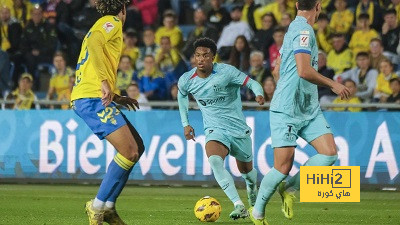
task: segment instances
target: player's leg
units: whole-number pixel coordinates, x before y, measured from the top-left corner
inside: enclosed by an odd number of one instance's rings
[[[250,217],[255,224],[266,224],[265,215],[265,208],[277,187],[286,177],[291,169],[294,157],[294,151],[296,144],[298,125],[301,121],[294,120],[283,113],[271,112],[270,113],[270,122],[272,142],[272,146],[274,149],[274,166],[264,177],[261,182],[256,202],[254,208]]]
[[[243,202],[242,202],[235,186],[234,181],[230,173],[225,169],[224,164],[224,160],[227,154],[229,153],[228,148],[230,144],[229,140],[221,133],[215,131],[206,136],[206,153],[215,178],[217,182],[234,205],[235,209],[229,216],[233,219],[237,219],[243,217],[247,217],[247,211],[244,206]]]
[[[125,224],[119,216],[115,208],[115,204],[117,199],[125,186],[126,183],[133,168],[133,165],[127,173],[122,177],[120,182],[111,195],[107,200],[105,205],[104,220],[106,222],[110,224],[111,225],[123,225]],[[145,148],[142,139],[137,131],[125,116],[125,115],[122,114],[126,122],[128,127],[138,146],[139,155],[139,159],[143,153]]]
[[[254,206],[257,196],[257,171],[253,168],[253,164],[252,143],[250,136],[243,138],[232,138],[232,141],[230,154],[236,158],[237,167],[246,183],[246,187],[249,205]]]
[[[330,128],[323,115],[321,111],[317,116],[317,117],[312,120],[300,131],[300,135],[315,148],[318,153],[310,158],[308,160],[303,166],[330,166],[334,164],[337,159],[337,154],[336,145]],[[290,179],[289,179],[284,188],[291,192],[300,190],[300,173],[298,173]]]

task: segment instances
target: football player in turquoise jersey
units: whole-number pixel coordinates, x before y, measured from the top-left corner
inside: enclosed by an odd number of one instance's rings
[[[199,106],[203,116],[204,128],[206,139],[206,153],[215,178],[220,186],[234,205],[234,209],[230,214],[230,218],[235,219],[248,217],[248,212],[240,198],[236,189],[232,176],[224,167],[224,159],[229,154],[236,158],[237,165],[246,183],[249,204],[253,206],[257,195],[257,172],[253,167],[252,142],[250,136],[252,129],[247,126],[242,110],[242,104],[240,96],[240,86],[246,86],[254,92],[256,96],[256,100],[260,105],[264,105],[263,89],[259,83],[229,64],[213,63],[216,53],[216,44],[211,39],[205,38],[200,38],[194,44],[195,48],[194,57],[197,67],[183,74],[179,80],[178,85],[179,90],[178,95],[179,108],[185,137],[188,140],[195,138],[194,129],[190,126],[188,118],[188,95],[192,94]]]
[[[114,93],[116,86],[117,69],[122,50],[123,36],[122,29],[126,16],[126,6],[130,2],[126,0],[97,0],[96,5],[97,9],[102,16],[92,27],[84,38],[76,70],[76,82],[71,95],[71,103],[74,110],[100,139],[107,139],[115,148],[118,152],[110,164],[95,198],[87,202],[85,208],[91,225],[98,225],[104,222],[115,225],[125,224],[118,215],[115,208],[115,203],[126,183],[134,165],[138,161],[144,150],[143,142],[139,134],[121,111],[117,107],[116,103],[134,109],[139,106],[136,100],[119,96]]]
[[[279,190],[282,200],[282,210],[285,216],[290,219],[293,217],[293,191],[299,190],[300,182],[299,172],[287,182],[282,182],[292,168],[297,137],[302,137],[316,149],[318,153],[309,159],[304,166],[332,166],[337,159],[337,150],[331,130],[321,111],[318,100],[317,85],[329,87],[337,94],[346,99],[350,93],[346,87],[318,73],[318,49],[313,26],[321,11],[321,0],[298,0],[296,6],[298,10],[297,17],[292,21],[284,38],[284,42],[280,52],[280,57],[274,74],[277,81],[277,88],[271,103],[270,112],[270,121],[272,144],[274,151],[274,166],[263,178],[254,208],[250,208],[250,217],[254,224],[259,225],[269,224],[265,218],[265,206],[279,185]]]

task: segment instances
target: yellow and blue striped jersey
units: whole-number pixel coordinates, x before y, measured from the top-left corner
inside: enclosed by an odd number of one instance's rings
[[[116,81],[118,65],[122,50],[123,39],[122,26],[122,22],[117,17],[108,15],[102,17],[94,24],[85,37],[82,44],[81,50],[76,69],[76,81],[71,96],[71,101],[83,98],[102,98],[101,87],[101,83],[103,80],[107,80],[113,92],[116,88]]]

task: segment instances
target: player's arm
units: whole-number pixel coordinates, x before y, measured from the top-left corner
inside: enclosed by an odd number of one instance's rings
[[[254,80],[249,77],[245,79],[248,79],[247,83],[245,84],[248,89],[252,90],[256,97],[255,99],[260,105],[264,105],[265,101],[264,96],[264,92],[262,87],[258,82]]]
[[[317,72],[311,65],[311,55],[307,53],[300,52],[300,53],[295,54],[295,57],[298,73],[300,77],[314,84],[331,88],[333,92],[340,96],[341,96],[342,99],[346,99],[350,96],[350,92],[345,86],[326,77]]]
[[[182,125],[184,128],[184,133],[186,140],[195,140],[194,138],[195,136],[194,129],[190,126],[188,117],[189,103],[189,99],[187,93],[181,89],[182,85],[179,84],[181,81],[181,79],[179,83],[178,83],[178,94],[177,98],[178,102],[180,115],[181,119]]]
[[[109,85],[106,74],[107,69],[104,62],[105,55],[103,49],[106,42],[104,35],[99,31],[92,31],[90,38],[87,39],[87,46],[89,54],[90,59],[96,68],[96,73],[101,81],[102,101],[103,106],[107,106],[111,103],[113,98],[113,94]]]
[[[280,77],[279,71],[280,71],[281,58],[279,55],[276,61],[276,65],[273,71],[272,70],[272,74],[276,83],[277,83]]]

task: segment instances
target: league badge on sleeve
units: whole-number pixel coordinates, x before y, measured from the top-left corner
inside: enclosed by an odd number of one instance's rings
[[[309,45],[309,35],[300,35],[300,46],[303,47],[308,47]]]
[[[103,26],[103,27],[107,33],[110,33],[113,28],[114,30],[114,25],[110,22],[106,22]]]

